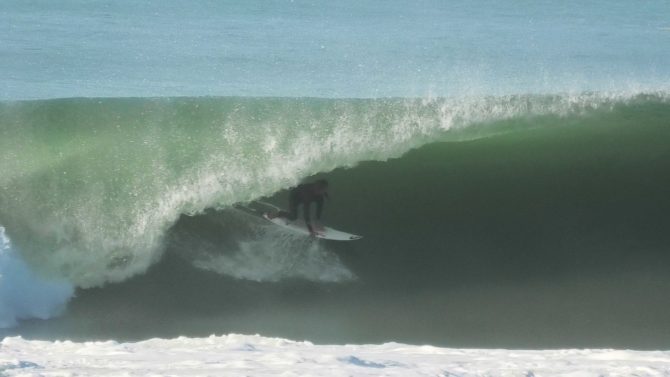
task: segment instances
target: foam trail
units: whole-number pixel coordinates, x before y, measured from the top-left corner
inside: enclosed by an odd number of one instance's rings
[[[225,235],[225,239],[213,240],[203,239],[201,234],[183,232],[177,232],[174,236],[172,242],[178,254],[197,268],[240,279],[261,282],[275,282],[285,279],[297,278],[311,281],[335,283],[348,281],[355,279],[355,275],[343,265],[336,254],[331,251],[321,242],[288,233],[272,225],[262,224],[254,218],[233,210],[220,211],[220,217],[216,219],[216,225]]]
[[[61,313],[69,299],[73,296],[74,290],[72,285],[63,281],[46,280],[34,274],[21,258],[12,250],[10,242],[5,233],[5,229],[0,226],[0,328],[8,328],[16,325],[18,320],[31,318],[48,319]]]
[[[266,281],[273,282],[288,278],[301,278],[312,281],[333,282],[339,282],[353,279],[353,275],[346,267],[341,264],[336,255],[325,250],[317,243],[311,240],[295,240],[291,241],[287,239],[279,240],[268,239],[252,241],[240,241],[238,249],[224,255],[210,255],[196,259],[193,263],[196,267],[241,279],[251,280],[261,282]]]

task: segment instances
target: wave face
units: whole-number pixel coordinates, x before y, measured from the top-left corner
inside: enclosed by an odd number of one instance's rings
[[[110,281],[120,281],[145,270],[160,258],[165,232],[181,214],[194,214],[213,207],[220,208],[254,199],[293,185],[309,175],[355,164],[359,161],[395,157],[412,148],[436,140],[475,138],[520,127],[530,127],[529,118],[590,114],[632,101],[662,101],[661,97],[642,98],[619,95],[586,94],[575,96],[521,96],[462,99],[402,99],[354,100],[257,98],[93,99],[69,99],[2,103],[0,110],[2,160],[5,164],[1,178],[0,221],[30,264],[49,274],[64,278],[81,287],[90,287]]]

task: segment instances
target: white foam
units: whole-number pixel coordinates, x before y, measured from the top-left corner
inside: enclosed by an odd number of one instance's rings
[[[72,342],[29,341],[18,337],[5,338],[0,344],[0,373],[7,376],[88,375],[253,376],[289,375],[294,376],[460,376],[464,377],[489,376],[667,376],[670,369],[670,352],[593,349],[540,350],[460,349],[407,345],[395,343],[376,345],[315,345],[309,342],[297,342],[283,339],[231,334],[204,338],[153,339],[134,343],[118,343],[113,341],[76,343]]]
[[[42,278],[34,273],[11,247],[9,240],[6,236],[4,227],[0,227],[0,328],[14,327],[19,319],[26,319],[30,318],[47,319],[59,314],[63,309],[68,300],[72,297],[74,291],[72,285],[63,281],[54,281]]]
[[[196,267],[241,279],[263,282],[272,282],[290,278],[299,278],[313,281],[332,282],[340,282],[354,279],[354,275],[339,260],[336,255],[326,250],[315,241],[302,239],[287,240],[286,238],[256,240],[252,241],[240,241],[238,249],[230,253],[222,255],[209,255],[196,259],[193,263]]]
[[[227,222],[223,221],[219,224],[223,230],[235,224],[238,228],[233,231],[239,239],[231,240],[224,245],[204,241],[199,238],[180,234],[179,237],[187,243],[178,246],[179,253],[186,259],[190,260],[195,267],[240,279],[262,282],[272,282],[294,278],[322,282],[343,282],[352,280],[356,277],[324,243],[291,233],[256,218],[233,210],[225,211]]]

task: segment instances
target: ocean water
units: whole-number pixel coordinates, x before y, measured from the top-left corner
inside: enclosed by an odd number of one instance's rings
[[[200,1],[190,2],[168,1],[24,1],[4,0],[0,6],[2,46],[0,98],[8,100],[63,97],[230,96],[317,97],[424,97],[431,94],[453,96],[575,92],[601,90],[656,90],[668,87],[668,5],[663,1],[626,2],[592,1],[522,1],[454,1],[424,0],[410,4],[404,1]]]
[[[664,1],[625,3],[448,1],[392,2],[157,2],[3,1],[0,10],[0,146],[0,226],[4,229],[0,263],[0,334],[33,338],[128,339],[239,332],[340,343],[396,341],[462,347],[587,347],[668,348],[670,268],[670,198],[670,6]],[[233,207],[259,198],[285,207],[288,187],[319,177],[331,181],[331,199],[325,206],[327,224],[365,236],[351,243],[320,242],[292,236]]]

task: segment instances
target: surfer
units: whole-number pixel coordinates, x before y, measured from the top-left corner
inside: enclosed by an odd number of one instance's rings
[[[285,218],[290,221],[295,221],[298,217],[298,206],[303,205],[303,217],[306,225],[311,235],[315,237],[316,233],[315,228],[311,221],[310,209],[311,203],[316,203],[316,220],[319,221],[323,210],[324,199],[328,197],[328,182],[323,179],[310,183],[301,184],[290,190],[289,197],[289,211],[280,211],[271,218],[280,217]]]

